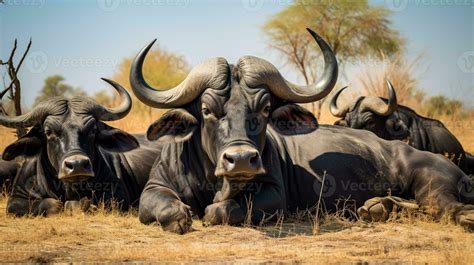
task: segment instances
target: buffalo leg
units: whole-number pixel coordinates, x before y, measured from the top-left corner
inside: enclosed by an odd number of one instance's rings
[[[417,204],[407,200],[398,197],[392,196],[388,196],[386,197],[377,197],[367,200],[362,207],[358,208],[357,213],[360,219],[367,222],[381,222],[385,221],[389,219],[391,213],[396,212],[403,209],[408,209],[415,210],[419,208]]]
[[[421,209],[425,212],[437,218],[447,214],[454,219],[455,222],[469,229],[474,229],[474,187],[472,181],[463,173],[458,168],[448,167],[441,170],[439,166],[437,169],[425,170],[421,172],[415,178],[415,183],[413,188],[415,189],[414,196]]]
[[[190,207],[181,201],[175,192],[168,188],[158,186],[156,187],[146,189],[142,194],[140,199],[139,216],[140,221],[145,224],[149,224],[157,221],[162,226],[163,230],[183,234],[191,230],[192,222]]]
[[[48,198],[39,200],[30,200],[18,198],[9,198],[7,205],[7,213],[16,216],[24,216],[29,214],[36,215],[44,215],[46,216],[56,214],[60,212],[62,208],[62,203],[58,200],[52,198]]]
[[[262,185],[261,190],[251,193],[247,196],[241,196],[240,203],[233,199],[227,200],[212,204],[206,207],[203,220],[205,224],[211,225],[228,224],[238,224],[243,223],[250,210],[250,218],[253,223],[259,223],[264,218],[266,214],[272,215],[279,211],[284,212],[286,211],[285,196],[283,185],[273,184]]]

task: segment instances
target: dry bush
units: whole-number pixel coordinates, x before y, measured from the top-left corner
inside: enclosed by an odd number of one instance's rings
[[[411,61],[407,61],[401,53],[396,54],[396,55],[389,57],[382,55],[382,60],[368,60],[362,64],[361,69],[362,69],[357,80],[363,93],[367,95],[374,95],[387,98],[388,96],[386,81],[390,80],[396,90],[398,102],[399,104],[406,105],[416,104],[417,96],[422,96],[417,89],[418,81],[415,77],[424,61],[424,55],[420,54]]]

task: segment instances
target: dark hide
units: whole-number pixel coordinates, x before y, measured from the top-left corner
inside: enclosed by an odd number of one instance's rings
[[[7,208],[8,213],[19,216],[30,214],[36,215],[41,214],[45,215],[58,212],[65,201],[77,201],[85,197],[90,199],[95,204],[104,201],[106,205],[111,205],[112,201],[117,203],[120,209],[126,210],[131,206],[137,206],[139,197],[147,180],[155,158],[159,152],[158,145],[145,140],[143,136],[137,138],[127,133],[112,127],[98,120],[92,115],[94,106],[82,98],[70,100],[58,98],[53,99],[42,106],[48,114],[42,123],[38,123],[24,136],[6,148],[3,158],[9,160],[19,156],[25,157],[25,161],[18,171],[8,203]],[[59,173],[64,165],[65,158],[79,154],[89,160],[93,175],[86,178],[79,176],[64,180],[59,178]]]
[[[334,124],[350,127],[356,129],[364,129],[372,132],[383,139],[390,140],[399,140],[403,141],[417,149],[443,155],[453,162],[467,174],[474,174],[474,169],[472,157],[465,152],[461,144],[457,139],[440,121],[421,116],[411,109],[399,104],[396,111],[388,116],[380,116],[367,109],[362,110],[360,106],[365,97],[361,97],[350,107],[344,118]],[[387,103],[388,99],[382,99]]]
[[[17,173],[18,167],[19,169],[20,164],[14,161],[6,161],[2,159],[0,159],[0,187],[5,187],[8,191],[10,185]]]
[[[289,213],[314,206],[318,200],[324,175],[325,180],[322,197],[324,203],[330,212],[335,210],[335,201],[340,198],[349,198],[361,207],[367,199],[388,194],[414,200],[427,212],[437,217],[449,212],[459,224],[473,227],[474,191],[466,175],[443,156],[417,150],[399,141],[386,141],[370,132],[337,126],[318,125],[313,115],[297,105],[285,102],[272,95],[265,86],[250,88],[238,78],[238,70],[231,67],[232,77],[224,89],[207,88],[199,99],[181,109],[171,111],[150,127],[148,137],[154,140],[165,139],[162,149],[150,174],[150,178],[140,198],[139,218],[142,223],[159,222],[165,230],[181,233],[189,231],[192,223],[191,212],[204,219],[205,224],[240,224],[248,215],[256,223],[277,212]],[[222,154],[230,146],[250,146],[258,151],[264,170],[251,176],[232,175],[225,172],[218,177]],[[245,188],[234,197],[215,201],[215,195],[222,190],[223,179],[227,179],[231,186],[238,187],[245,182]],[[174,122],[174,126],[166,126],[170,121]],[[196,122],[200,128],[196,130]]]

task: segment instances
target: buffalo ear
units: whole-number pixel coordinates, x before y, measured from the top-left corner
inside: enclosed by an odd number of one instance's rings
[[[270,119],[270,125],[279,133],[286,135],[304,134],[312,132],[318,128],[318,124],[317,120],[313,114],[307,110],[295,104],[287,104],[283,106],[278,108],[272,112]]]
[[[184,109],[174,109],[167,112],[156,121],[150,125],[147,132],[147,136],[148,140],[152,141],[167,142],[176,142],[188,140],[192,135],[198,126],[198,122],[196,118]]]
[[[392,138],[398,140],[402,140],[408,137],[409,134],[408,127],[405,122],[401,119],[400,118],[396,111],[395,113],[394,113],[388,117],[385,123],[386,130],[387,130]]]
[[[139,143],[137,139],[133,136],[119,129],[110,126],[102,122],[98,122],[97,144],[101,147],[107,151],[114,152],[126,152],[135,149],[139,147]]]
[[[16,141],[5,148],[2,158],[7,161],[11,161],[17,157],[23,155],[29,157],[39,154],[41,150],[44,143],[44,136],[40,127],[41,126],[35,126],[30,129],[28,133],[20,138]]]

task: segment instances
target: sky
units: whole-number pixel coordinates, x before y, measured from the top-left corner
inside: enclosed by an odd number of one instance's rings
[[[192,66],[208,58],[221,56],[234,63],[243,55],[254,55],[267,59],[282,69],[283,75],[296,82],[301,81],[293,70],[283,66],[284,62],[277,53],[268,49],[268,44],[261,31],[261,25],[270,17],[290,4],[290,0],[83,0],[2,0],[6,3],[0,6],[0,58],[8,58],[14,39],[18,39],[18,51],[23,51],[29,39],[33,39],[33,45],[19,76],[24,90],[23,100],[25,105],[30,107],[41,88],[46,77],[57,74],[62,75],[67,83],[85,90],[92,94],[103,89],[113,91],[100,78],[113,76],[123,58],[133,56],[145,45],[156,37],[161,47],[184,56]],[[469,0],[368,0],[372,5],[385,5],[393,11],[390,19],[397,30],[408,40],[407,59],[413,58],[422,52],[426,55],[426,61],[416,75],[420,81],[420,87],[429,95],[441,94],[460,100],[474,107],[474,4]],[[358,71],[357,66],[349,68],[340,82],[351,83]]]

